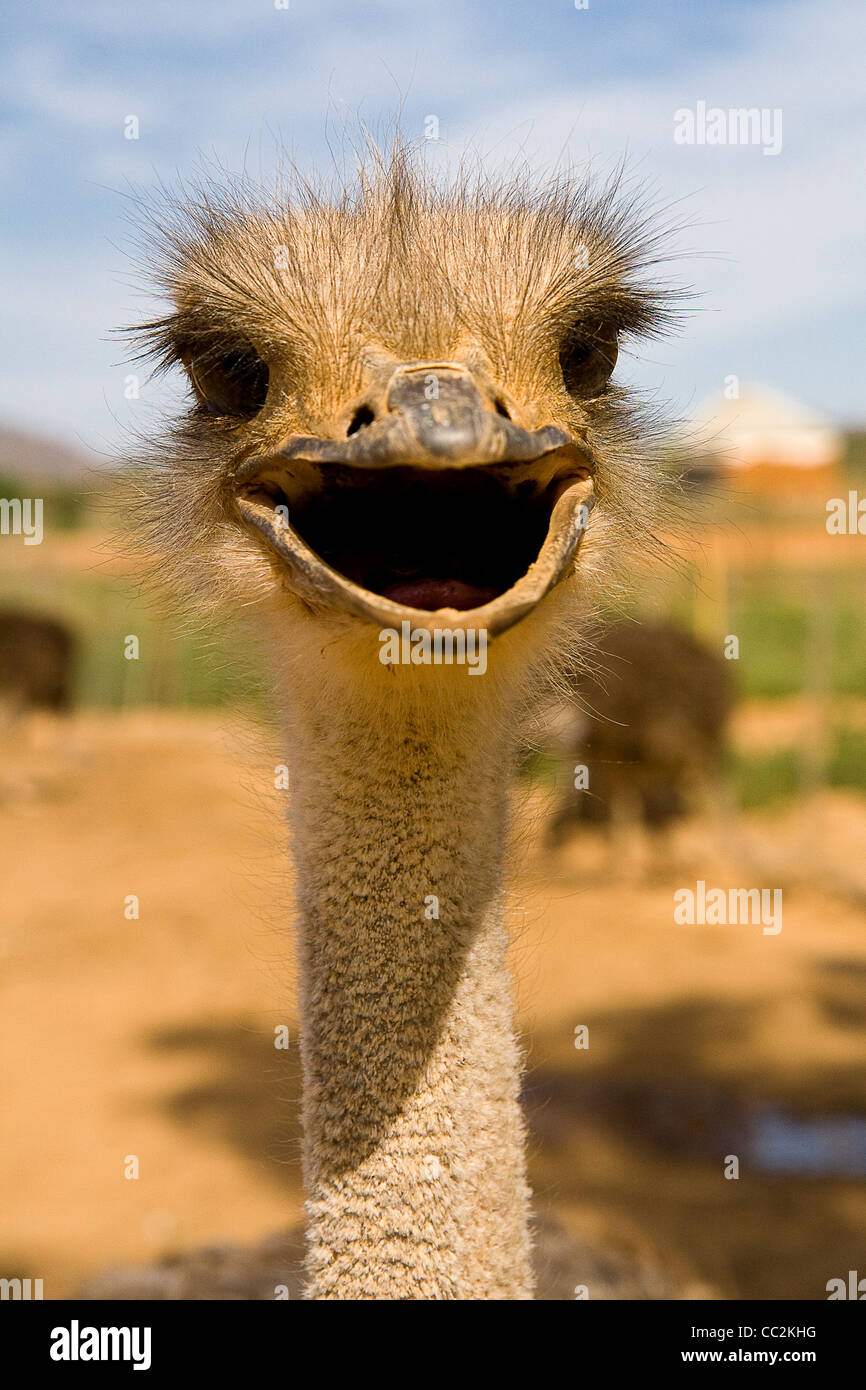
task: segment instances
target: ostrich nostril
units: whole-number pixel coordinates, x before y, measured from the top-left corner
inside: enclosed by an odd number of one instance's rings
[[[510,420],[512,418],[508,409],[504,402],[499,398],[495,398],[494,405],[497,413],[505,418]]]
[[[368,406],[362,406],[355,413],[347,428],[347,437],[357,433],[374,422],[375,418],[373,411]]]

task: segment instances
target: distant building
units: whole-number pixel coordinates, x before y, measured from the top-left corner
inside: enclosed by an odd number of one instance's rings
[[[755,383],[742,386],[737,399],[727,399],[723,392],[704,401],[696,410],[692,421],[698,435],[697,461],[701,468],[741,489],[773,493],[824,490],[840,484],[844,439],[842,433],[815,412],[777,391]]]

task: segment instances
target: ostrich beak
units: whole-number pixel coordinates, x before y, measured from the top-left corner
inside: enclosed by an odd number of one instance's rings
[[[292,588],[315,607],[339,608],[384,628],[409,619],[415,628],[475,628],[496,636],[526,616],[567,573],[583,538],[593,503],[592,460],[586,444],[552,425],[529,431],[511,421],[504,406],[457,364],[421,363],[398,367],[380,390],[358,403],[344,438],[293,437],[270,456],[245,459],[233,478],[235,502],[242,521],[258,533],[286,567]]]

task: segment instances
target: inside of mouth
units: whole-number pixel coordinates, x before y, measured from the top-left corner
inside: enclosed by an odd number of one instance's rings
[[[331,568],[368,591],[408,607],[430,611],[445,608],[464,610],[482,606],[510,589],[537,559],[548,532],[553,507],[563,488],[553,481],[542,487],[531,477],[516,478],[514,472],[488,467],[433,470],[394,466],[380,469],[335,467],[323,472],[316,486],[296,489],[289,480],[262,475],[249,495],[273,507],[286,505],[290,527]]]

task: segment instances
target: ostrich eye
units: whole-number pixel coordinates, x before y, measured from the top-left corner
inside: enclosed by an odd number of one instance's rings
[[[222,417],[251,418],[263,407],[268,392],[269,372],[267,366],[250,345],[246,344],[227,351],[207,351],[191,355],[186,361],[186,370],[200,403],[209,414]]]
[[[570,394],[581,397],[589,397],[599,394],[606,384],[616,364],[618,349],[615,333],[599,329],[595,332],[582,328],[570,332],[560,347],[559,360],[565,386]]]

